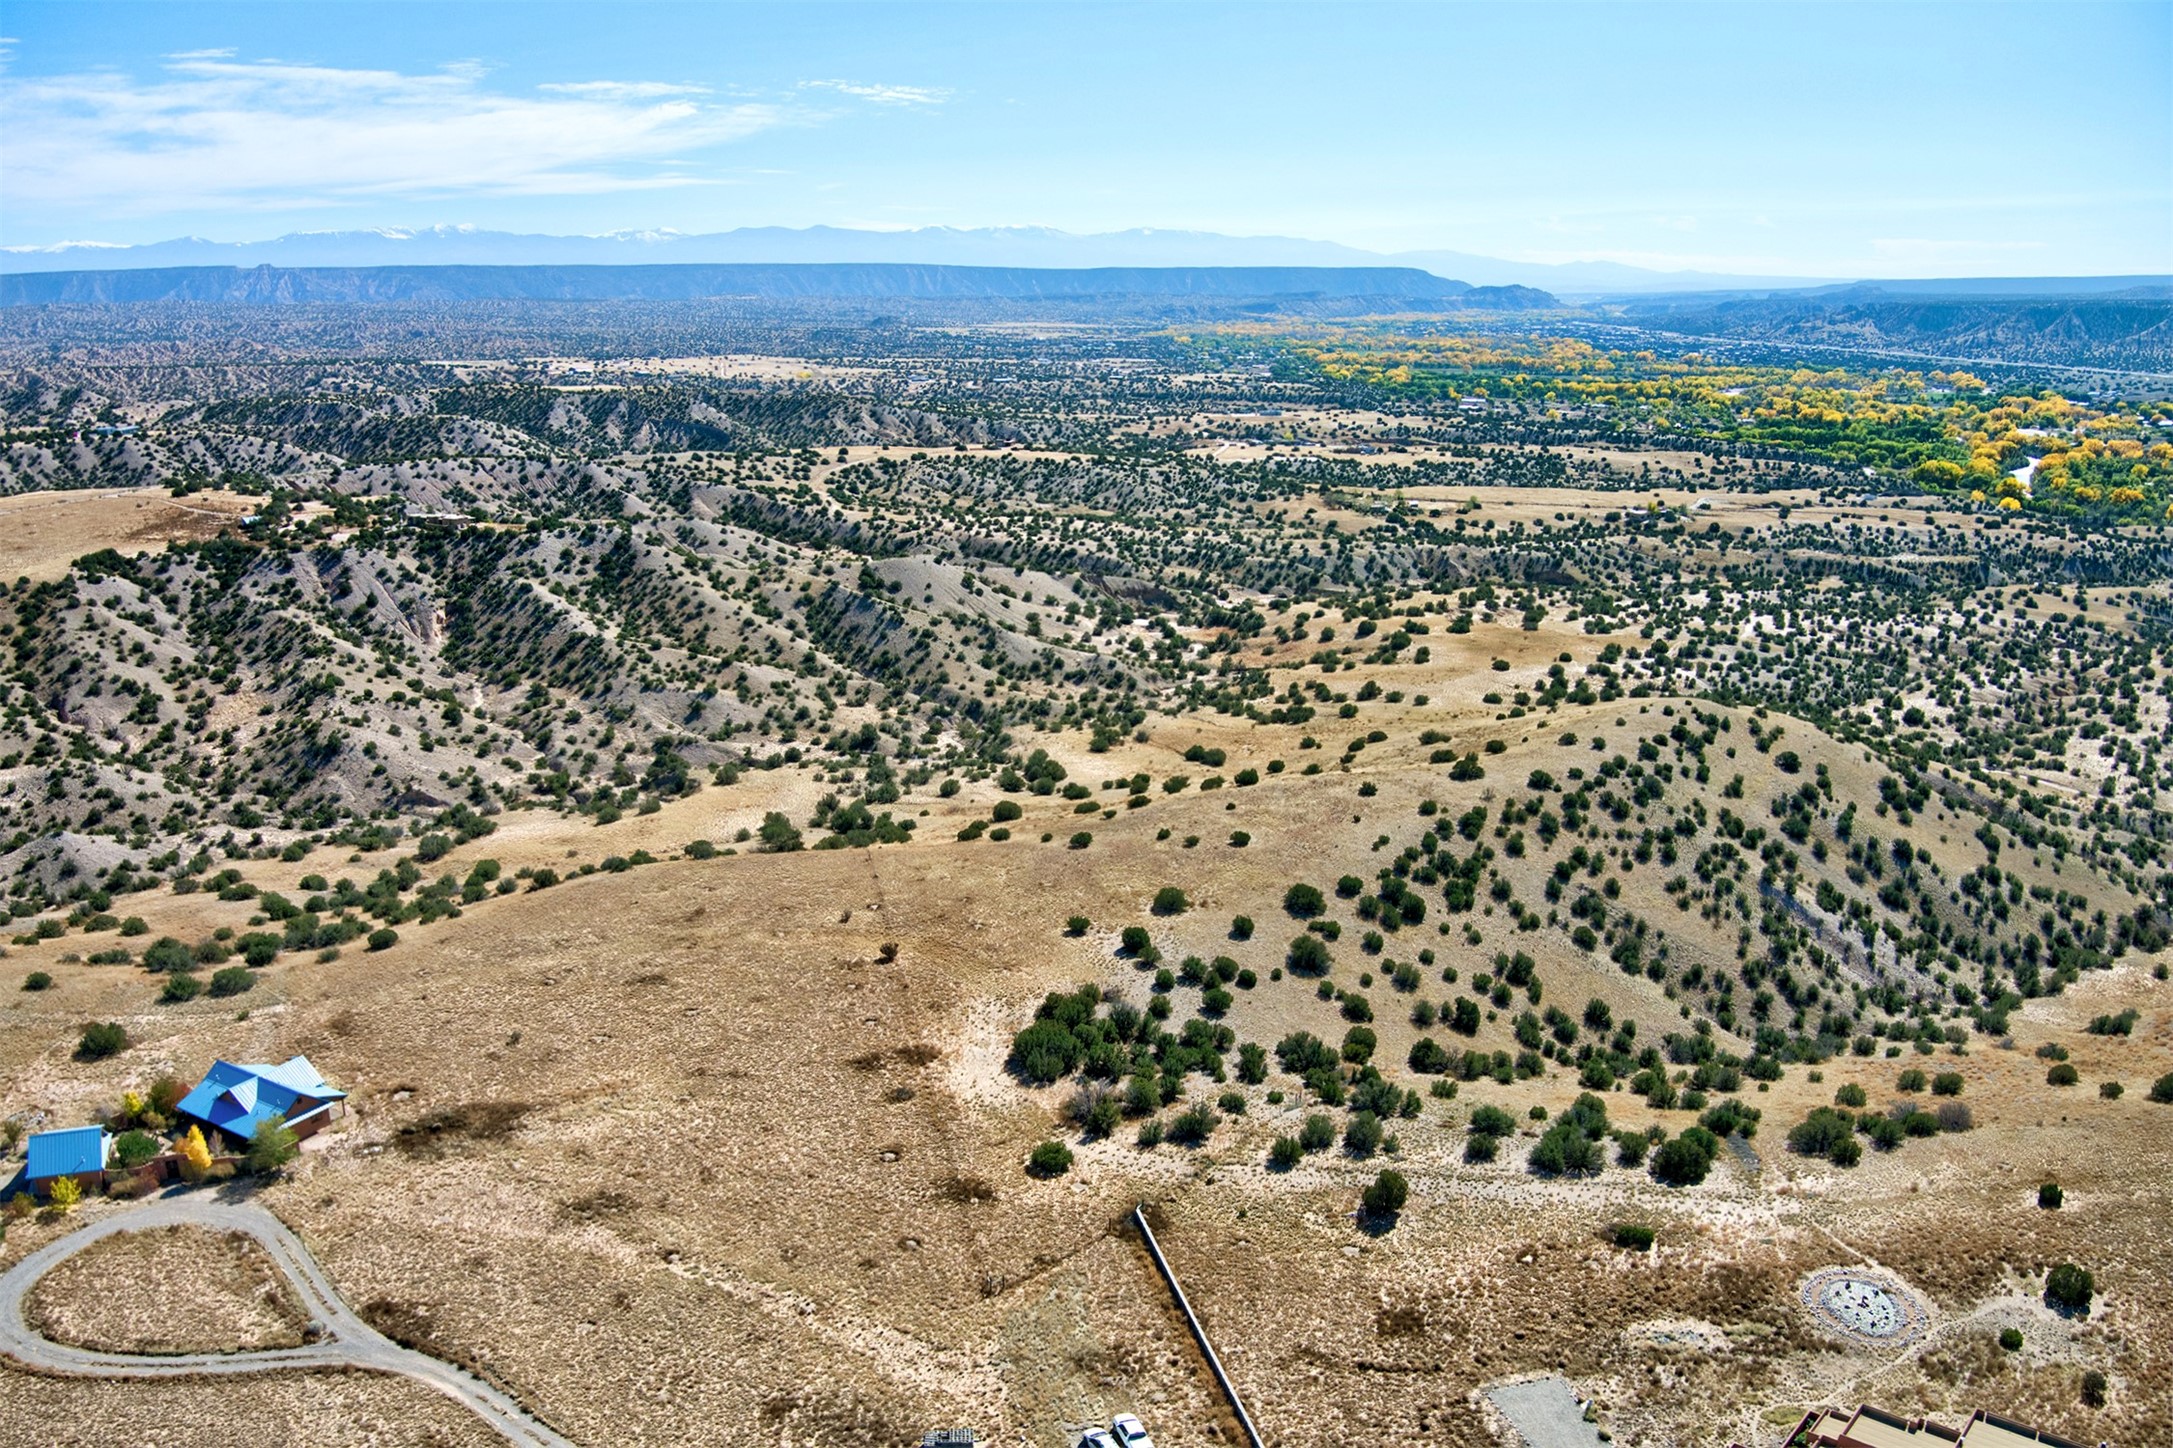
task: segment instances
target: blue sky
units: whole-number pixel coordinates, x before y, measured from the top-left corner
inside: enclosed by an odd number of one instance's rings
[[[1882,276],[2173,271],[2173,4],[1696,5],[531,4],[87,4],[11,0],[0,17],[0,244],[266,237],[289,231],[450,224],[557,233],[820,224],[879,227],[1039,224],[1082,233],[1144,226],[1322,238],[1377,250],[1456,249],[1531,261],[1606,259],[1666,268]]]

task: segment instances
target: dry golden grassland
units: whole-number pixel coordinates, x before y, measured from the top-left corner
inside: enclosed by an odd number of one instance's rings
[[[1107,819],[1032,797],[1009,842],[952,840],[996,795],[986,784],[929,806],[916,844],[870,850],[675,860],[670,853],[781,808],[802,819],[819,787],[800,774],[759,775],[603,828],[519,814],[433,868],[588,860],[648,847],[662,863],[490,902],[327,965],[285,955],[245,998],[161,1008],[144,972],[57,963],[53,944],[12,950],[8,970],[51,969],[55,989],[0,1006],[0,1114],[36,1108],[70,1120],[163,1072],[305,1052],[352,1095],[350,1116],[263,1198],[310,1244],[350,1302],[403,1340],[481,1367],[579,1443],[887,1445],[957,1422],[1007,1444],[1056,1445],[1062,1424],[1136,1410],[1171,1448],[1230,1441],[1204,1372],[1123,1217],[1141,1200],[1271,1442],[1492,1444],[1479,1389],[1521,1371],[1558,1370],[1595,1396],[1616,1444],[1766,1442],[1810,1402],[1875,1399],[1899,1410],[1993,1407],[2087,1440],[2173,1441],[2173,1311],[2165,1294],[2173,1111],[2144,1099],[2148,1080],[2173,1067],[2173,990],[2133,960],[2015,1013],[2011,1052],[1982,1039],[1924,1066],[1963,1072],[1976,1130],[1909,1143],[1847,1172],[1785,1152],[1785,1130],[1852,1080],[1883,1105],[1905,1060],[1839,1058],[1744,1097],[1765,1111],[1753,1158],[1724,1155],[1705,1186],[1675,1192],[1615,1166],[1591,1181],[1540,1181],[1512,1142],[1493,1165],[1465,1165],[1461,1124],[1476,1102],[1560,1110],[1579,1089],[1566,1072],[1504,1088],[1484,1079],[1396,1127],[1413,1201],[1392,1232],[1361,1231],[1353,1209],[1378,1165],[1324,1152],[1285,1176],[1264,1169],[1267,1144],[1304,1114],[1256,1088],[1202,1149],[1084,1143],[1068,1176],[1031,1180],[1024,1156],[1061,1125],[1065,1087],[1025,1090],[1003,1071],[1009,1039],[1046,991],[1094,981],[1145,1002],[1145,974],[1112,952],[1122,925],[1149,923],[1166,956],[1227,953],[1263,977],[1228,1016],[1241,1041],[1343,1029],[1306,981],[1266,982],[1294,928],[1278,905],[1288,883],[1370,871],[1420,830],[1422,798],[1454,811],[1661,724],[1659,698],[1504,721],[1478,700],[1509,658],[1519,688],[1562,649],[1588,661],[1604,643],[1555,627],[1435,637],[1432,662],[1338,676],[1429,695],[1429,704],[1375,705],[1357,725],[1390,735],[1339,769],[1333,747],[1353,726],[1317,719],[1327,750],[1301,753],[1296,730],[1209,716],[1151,720],[1149,738],[1093,756],[1079,737],[1042,740],[1080,779],[1209,772],[1180,758],[1195,741],[1229,751],[1222,773],[1289,761],[1254,788],[1164,795]],[[221,1422],[256,1434],[306,1412],[313,1441],[473,1442],[473,1425],[413,1388],[337,1378],[320,1410],[295,1378],[220,1384]],[[1652,1038],[1684,1025],[1660,985],[1489,914],[1477,948],[1427,928],[1390,946],[1479,970],[1497,949],[1533,949],[1551,1002],[1600,998]],[[1884,1355],[1826,1338],[1795,1298],[1807,1271],[1865,1260],[1898,1273],[1932,1304],[1931,1336]],[[50,1384],[9,1377],[5,1393],[60,1442],[204,1411],[193,1387]],[[1623,902],[1676,933],[1678,964],[1710,948],[1649,866],[1625,877]],[[2067,1259],[2092,1267],[2101,1297],[2086,1323],[2055,1318],[2035,1298],[2043,1267]],[[130,899],[157,932],[196,938],[249,906],[158,894]],[[1860,798],[1877,772],[1856,752],[1791,722],[1788,743]],[[1443,728],[1461,749],[1502,737],[1485,782],[1451,785],[1416,737]],[[292,892],[301,873],[374,873],[325,854],[242,866],[252,881]],[[95,1065],[69,1057],[86,1019],[122,1020],[139,1044]],[[1943,867],[1968,867],[1967,832],[1934,806],[1915,833]],[[1385,989],[1377,1061],[1395,1075],[1416,1032]],[[2049,1088],[2036,1045],[2068,1045],[2084,1085]],[[2084,1036],[2089,1017],[2131,1004],[2144,1012],[2133,1038]],[[1651,1255],[1620,1252],[1602,1234],[1619,1219],[1659,1228]],[[2075,1384],[2090,1365],[2113,1377],[2111,1407],[2080,1408]],[[1193,899],[1187,915],[1157,921],[1147,902],[1172,883]],[[1617,1126],[1661,1120],[1637,1096],[1612,1094]],[[1767,786],[1768,759],[1747,750],[1730,770]],[[2039,1212],[2036,1184],[2063,1182],[2065,1210]],[[1260,922],[1250,942],[1225,938],[1238,913]],[[2026,1330],[2021,1353],[1992,1345],[2005,1325]],[[1509,1045],[1507,1011],[1475,1043]],[[52,1228],[11,1231],[9,1258]],[[1361,967],[1347,932],[1337,974]]]
[[[264,1250],[245,1235],[181,1226],[117,1234],[62,1262],[39,1282],[26,1301],[26,1317],[44,1336],[57,1342],[98,1351],[146,1354],[180,1354],[285,1348],[302,1345],[308,1320],[295,1294]]]
[[[105,1448],[117,1442],[158,1448],[229,1448],[238,1443],[293,1443],[315,1448],[503,1448],[504,1439],[459,1403],[409,1379],[355,1370],[268,1373],[243,1379],[205,1376],[123,1382],[35,1376],[0,1366],[0,1390],[10,1441],[62,1448]]]
[[[180,499],[151,489],[82,489],[22,493],[0,498],[0,582],[13,583],[18,577],[41,583],[65,576],[75,559],[107,547],[130,556],[156,551],[170,542],[212,538],[260,506],[261,500],[225,491],[203,491]]]

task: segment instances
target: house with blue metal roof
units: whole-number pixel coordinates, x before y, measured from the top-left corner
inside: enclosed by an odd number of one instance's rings
[[[178,1105],[178,1116],[201,1125],[207,1133],[223,1133],[237,1145],[246,1144],[263,1121],[281,1116],[298,1137],[307,1137],[336,1116],[347,1094],[330,1085],[305,1055],[274,1065],[215,1062],[203,1079]]]
[[[33,1193],[48,1194],[54,1181],[71,1176],[86,1190],[103,1186],[113,1141],[102,1126],[93,1125],[76,1128],[35,1133],[28,1138],[25,1177]]]

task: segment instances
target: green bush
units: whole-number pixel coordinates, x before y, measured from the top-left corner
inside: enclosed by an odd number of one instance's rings
[[[1254,932],[1254,922],[1249,916],[1239,915],[1233,918],[1229,932],[1230,938],[1240,941],[1249,940]]]
[[[37,992],[47,990],[52,984],[52,977],[45,971],[31,971],[26,975],[22,987],[24,991]]]
[[[1451,1071],[1454,1063],[1448,1052],[1430,1037],[1421,1036],[1413,1045],[1406,1060],[1410,1069],[1416,1073],[1439,1076]]]
[[[1610,1232],[1615,1245],[1632,1251],[1643,1252],[1650,1250],[1655,1240],[1655,1230],[1650,1226],[1628,1223],[1615,1223]]]
[[[1294,937],[1289,944],[1286,955],[1286,966],[1293,972],[1304,975],[1321,975],[1331,967],[1331,956],[1326,944],[1316,935],[1308,933]]]
[[[1151,905],[1152,913],[1162,917],[1180,914],[1189,908],[1189,902],[1182,888],[1165,885],[1156,892]]]
[[[157,1139],[149,1133],[141,1130],[131,1130],[116,1138],[113,1147],[115,1159],[123,1169],[132,1169],[150,1160],[159,1153],[160,1145]]]
[[[1324,1150],[1334,1143],[1336,1133],[1332,1119],[1324,1114],[1316,1113],[1308,1116],[1300,1127],[1299,1142],[1306,1152],[1316,1152]]]
[[[1498,1139],[1491,1134],[1475,1132],[1466,1139],[1463,1158],[1468,1163],[1488,1163],[1494,1161],[1498,1154]]]
[[[159,999],[164,1003],[182,1003],[193,999],[201,993],[204,987],[201,978],[189,972],[174,972],[166,977],[161,990]]]
[[[1184,1144],[1198,1146],[1207,1141],[1219,1123],[1221,1117],[1207,1103],[1196,1103],[1177,1115],[1170,1124],[1169,1133],[1172,1139]]]
[[[1023,809],[1018,802],[1011,800],[999,800],[991,812],[992,819],[998,823],[1009,823],[1019,820],[1023,814]]]
[[[194,952],[183,941],[170,937],[162,937],[143,950],[142,963],[146,970],[168,972],[189,970],[196,964]]]
[[[252,1133],[245,1155],[246,1165],[253,1174],[267,1175],[277,1171],[295,1158],[299,1150],[298,1140],[283,1116],[274,1115],[259,1122]]]
[[[1027,1169],[1030,1175],[1040,1178],[1051,1178],[1067,1173],[1073,1163],[1073,1154],[1069,1148],[1059,1141],[1047,1140],[1035,1146],[1030,1154]]]
[[[1298,918],[1309,918],[1319,915],[1325,908],[1325,901],[1320,890],[1312,885],[1300,883],[1290,886],[1284,895],[1283,906],[1287,913]]]
[[[1891,1117],[1879,1116],[1870,1119],[1863,1124],[1863,1130],[1876,1148],[1882,1151],[1891,1151],[1901,1144],[1906,1135],[1902,1122]]]
[[[2024,1336],[2019,1329],[2010,1327],[2002,1330],[1998,1338],[1999,1345],[2003,1350],[2011,1352],[2018,1351],[2024,1346]]]
[[[215,972],[210,983],[210,994],[215,997],[224,998],[243,993],[253,988],[256,980],[250,970],[242,966],[229,966]]]
[[[1489,1104],[1483,1104],[1474,1108],[1468,1123],[1469,1130],[1473,1133],[1501,1137],[1513,1135],[1517,1129],[1515,1120],[1502,1108]]]
[[[2173,1072],[2170,1072],[2154,1081],[2148,1097],[2152,1102],[2160,1104],[2173,1104]]]
[[[1286,1135],[1276,1137],[1269,1151],[1268,1161],[1271,1169],[1281,1171],[1292,1170],[1302,1159],[1306,1151],[1297,1138]]]
[[[1690,1127],[1677,1137],[1662,1144],[1652,1155],[1649,1170],[1654,1179],[1668,1186],[1682,1187],[1700,1184],[1705,1180],[1720,1148],[1720,1140],[1702,1127]]]
[[[1843,1141],[1853,1142],[1854,1126],[1852,1119],[1842,1112],[1830,1107],[1819,1107],[1788,1133],[1787,1143],[1791,1150],[1803,1155],[1820,1156],[1829,1155],[1835,1145]]]
[[[2049,1085],[2062,1087],[2075,1085],[2079,1080],[2079,1073],[2076,1067],[2070,1063],[2062,1062],[2051,1067],[2048,1071],[2046,1080]]]
[[[2047,1276],[2043,1299],[2049,1307],[2064,1314],[2087,1316],[2094,1294],[2094,1279],[2089,1271],[2071,1263],[2062,1263],[2052,1268]]]
[[[1379,1119],[1373,1112],[1361,1110],[1353,1114],[1344,1133],[1344,1147],[1352,1154],[1361,1158],[1369,1157],[1379,1150],[1384,1135]]]
[[[1584,1174],[1600,1170],[1604,1163],[1601,1150],[1572,1117],[1566,1116],[1545,1132],[1533,1149],[1528,1162],[1530,1170],[1542,1175]]]
[[[1374,1182],[1365,1189],[1362,1200],[1365,1213],[1377,1217],[1393,1217],[1405,1207],[1409,1194],[1408,1182],[1401,1174],[1391,1169],[1383,1169],[1378,1174]]]
[[[372,932],[368,937],[367,946],[370,951],[382,951],[390,948],[399,941],[398,933],[390,927],[382,927]]]
[[[1090,928],[1090,922],[1087,916],[1075,915],[1068,918],[1066,925],[1066,933],[1071,936],[1076,937],[1084,936]]]
[[[2057,1210],[2062,1207],[2064,1200],[2064,1192],[2058,1183],[2048,1181],[2040,1185],[2037,1196],[2038,1206],[2044,1210]]]
[[[1959,1072],[1943,1072],[1933,1077],[1932,1084],[1932,1093],[1936,1096],[1958,1096],[1964,1091],[1964,1078]]]
[[[87,1061],[108,1058],[128,1048],[132,1043],[127,1030],[116,1021],[86,1025],[80,1035],[76,1056]]]
[[[1836,1091],[1835,1100],[1837,1106],[1855,1109],[1861,1109],[1866,1105],[1867,1097],[1863,1087],[1855,1083],[1846,1083]]]

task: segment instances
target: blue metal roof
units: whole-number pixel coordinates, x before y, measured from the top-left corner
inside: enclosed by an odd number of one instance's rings
[[[297,1056],[277,1065],[216,1062],[199,1084],[178,1104],[180,1113],[240,1137],[250,1137],[260,1123],[274,1116],[295,1117],[297,1102],[321,1102],[343,1098],[345,1093],[330,1086],[305,1056]]]
[[[107,1134],[102,1126],[91,1125],[77,1128],[36,1133],[28,1138],[27,1177],[34,1181],[103,1170],[106,1164]]]

